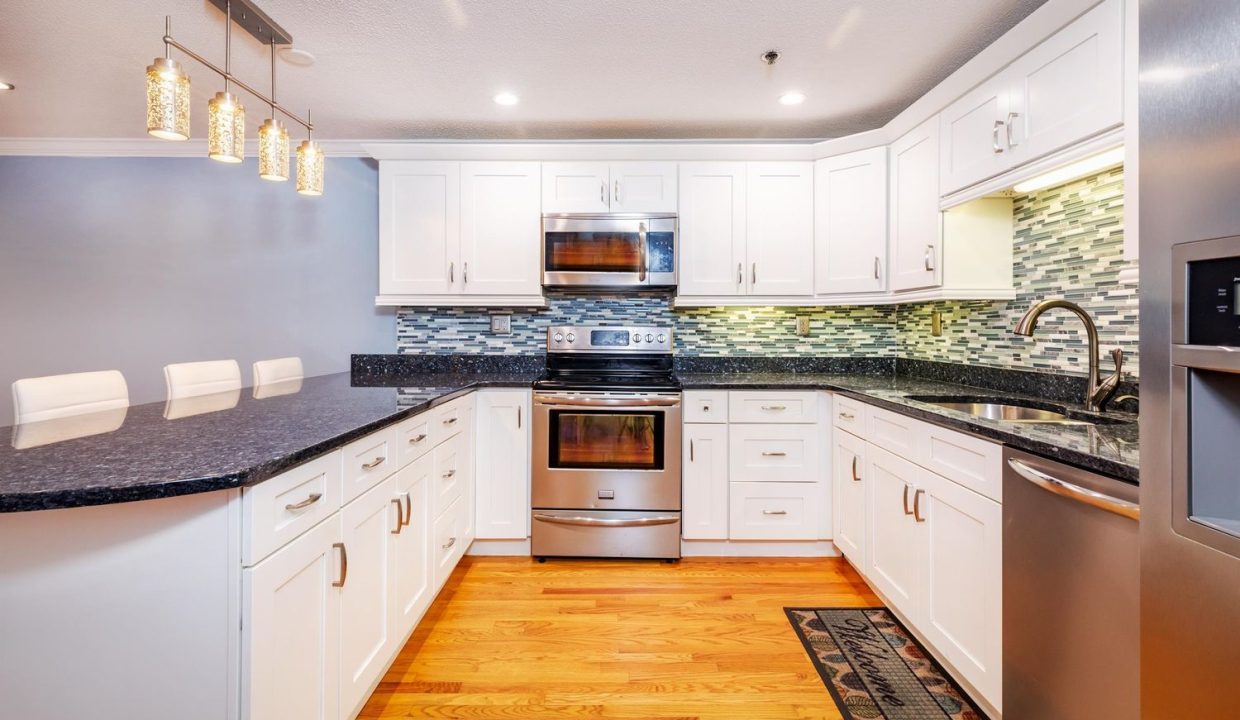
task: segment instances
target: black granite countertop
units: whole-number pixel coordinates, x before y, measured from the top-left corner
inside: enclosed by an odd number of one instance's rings
[[[0,447],[0,512],[63,508],[161,498],[252,485],[378,429],[480,387],[529,387],[539,372],[404,375],[398,384],[375,381],[368,387],[354,385],[349,372],[305,379],[282,395],[255,400],[251,389],[196,398],[171,407],[162,402],[134,406],[127,409],[0,429],[0,436],[10,439]]]
[[[1134,483],[1139,481],[1138,432],[1137,416],[1131,413],[1108,412],[1107,417],[1121,422],[1101,425],[1016,424],[986,419],[910,399],[910,395],[949,395],[1026,400],[1037,400],[1024,395],[905,376],[842,373],[682,373],[678,374],[684,389],[820,389],[834,391],[874,405],[946,427],[985,437],[1012,447]],[[1049,403],[1061,406],[1074,413],[1084,413],[1084,406],[1067,403]]]

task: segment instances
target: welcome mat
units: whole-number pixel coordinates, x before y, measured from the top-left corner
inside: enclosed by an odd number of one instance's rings
[[[881,719],[886,720],[985,720],[985,716],[886,608],[785,608],[786,613],[845,720]]]

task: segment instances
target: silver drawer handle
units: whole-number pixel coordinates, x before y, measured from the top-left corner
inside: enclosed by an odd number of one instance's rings
[[[409,439],[409,444],[416,444],[423,441],[427,438],[427,434],[423,433]]]
[[[839,418],[845,420],[850,420],[850,421],[855,419],[855,415],[853,413],[843,412],[839,412]]]
[[[905,515],[911,515],[914,513],[909,508],[908,501],[908,497],[910,486],[905,484],[903,491],[903,511]]]
[[[786,515],[788,511],[782,510],[763,510],[763,515]]]
[[[586,526],[631,527],[673,524],[680,520],[679,516],[660,516],[626,519],[617,519],[571,516],[557,516],[535,513],[534,519],[554,524]]]
[[[1140,505],[1091,490],[1049,475],[1035,469],[1015,458],[1008,458],[1008,464],[1018,475],[1043,489],[1066,498],[1135,520],[1140,519]]]
[[[317,502],[322,498],[322,493],[312,493],[304,500],[297,503],[287,504],[285,506],[286,511],[298,511],[307,508]]]
[[[458,421],[458,417],[451,417],[443,420],[443,425],[450,425],[454,424]]]
[[[394,535],[399,535],[401,532],[404,524],[402,510],[402,501],[398,498],[394,498],[390,501],[395,505],[397,513],[397,521],[394,528],[389,532]]]
[[[857,471],[858,458],[855,454],[852,459],[851,467],[852,479],[855,482],[859,482],[861,479]]]
[[[361,466],[363,470],[370,470],[375,468],[382,464],[386,461],[386,456],[380,456],[368,463],[365,463]]]
[[[768,411],[782,411],[787,409],[787,406],[783,405],[763,405],[761,409]]]
[[[930,244],[927,247],[924,257],[924,269],[927,271],[932,271],[935,269],[934,264],[934,252],[935,250],[934,245]]]
[[[338,580],[332,582],[332,586],[338,588],[343,588],[347,579],[348,569],[348,563],[347,550],[343,542],[333,543],[332,547],[340,551],[341,564],[340,565],[340,575]]]
[[[1004,150],[999,141],[999,131],[1005,127],[1005,122],[1001,120],[996,120],[994,123],[992,135],[992,148],[994,154],[1002,154]]]
[[[1021,114],[1018,112],[1009,112],[1007,116],[1006,128],[1007,140],[1007,144],[1009,148],[1019,145],[1019,141],[1013,141],[1013,134],[1014,120],[1020,118]]]
[[[877,255],[874,259],[874,279],[880,279],[881,269],[880,259]]]
[[[783,457],[787,455],[787,453],[783,451],[764,451],[760,454],[765,457]]]
[[[455,537],[451,537],[448,542],[442,545],[441,548],[445,550],[449,549],[455,545],[457,538]]]
[[[456,469],[452,469],[442,474],[442,478],[453,478],[456,474]]]
[[[920,515],[920,497],[926,492],[922,489],[916,489],[914,495],[913,514],[916,522],[924,522],[925,518]]]

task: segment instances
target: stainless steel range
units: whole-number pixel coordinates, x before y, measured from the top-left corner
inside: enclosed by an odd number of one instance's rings
[[[534,384],[532,507],[532,554],[539,558],[562,556],[659,558],[680,558],[681,498],[681,392],[672,370],[672,339],[669,327],[549,327],[546,376]]]

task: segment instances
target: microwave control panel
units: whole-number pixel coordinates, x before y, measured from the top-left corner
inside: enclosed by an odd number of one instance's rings
[[[1192,261],[1188,263],[1185,311],[1187,316],[1188,345],[1240,346],[1240,256]]]

